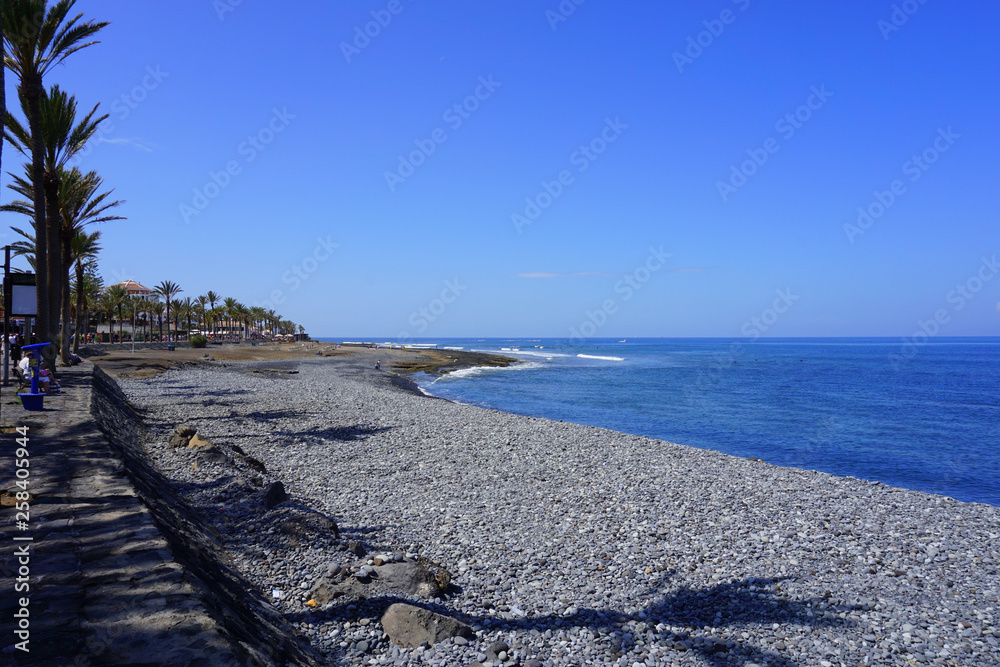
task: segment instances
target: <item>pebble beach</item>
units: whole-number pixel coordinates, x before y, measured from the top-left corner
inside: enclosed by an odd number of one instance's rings
[[[354,357],[218,363],[170,370],[154,377],[118,380],[127,397],[144,414],[149,458],[216,533],[237,568],[323,657],[335,665],[800,665],[1000,665],[1000,552],[1000,509],[851,478],[789,468],[608,430],[498,412],[426,396],[395,375],[373,369],[365,355]],[[365,593],[365,566],[381,554],[432,563],[448,575],[448,591],[430,599],[403,593]],[[391,642],[379,620],[388,605],[403,600],[467,623],[475,634],[411,648]],[[316,581],[337,574],[360,580],[355,593],[316,605]],[[188,424],[211,448],[170,447],[170,434]],[[289,498],[268,510],[260,502],[266,488],[280,480]]]

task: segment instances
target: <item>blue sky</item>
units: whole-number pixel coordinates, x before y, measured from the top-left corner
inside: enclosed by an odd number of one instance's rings
[[[317,336],[570,336],[574,330],[597,336],[909,336],[936,318],[938,335],[1000,335],[997,216],[1000,206],[997,3],[891,2],[796,3],[731,0],[691,3],[375,1],[275,3],[198,0],[149,3],[79,1],[76,8],[90,18],[112,21],[98,44],[73,56],[48,79],[76,94],[83,108],[98,102],[111,118],[79,166],[99,171],[121,200],[127,221],[104,224],[100,267],[106,281],[177,282],[191,298],[210,289],[250,305],[270,305]],[[19,169],[15,152],[6,149],[4,170]],[[4,213],[3,229],[22,222]]]

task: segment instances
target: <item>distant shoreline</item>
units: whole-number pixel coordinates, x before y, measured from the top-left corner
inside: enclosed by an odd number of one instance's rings
[[[291,360],[321,357],[339,357],[352,360],[351,366],[374,368],[376,362],[381,361],[382,371],[410,381],[409,376],[420,373],[437,376],[465,368],[478,366],[503,367],[518,363],[517,359],[503,355],[459,350],[415,349],[342,345],[320,341],[305,341],[294,343],[262,343],[254,345],[243,343],[211,344],[205,348],[192,348],[183,342],[176,344],[176,349],[168,351],[166,343],[136,344],[134,353],[130,344],[98,344],[81,347],[81,354],[115,377],[150,377],[173,368],[207,366],[237,362],[286,362]]]

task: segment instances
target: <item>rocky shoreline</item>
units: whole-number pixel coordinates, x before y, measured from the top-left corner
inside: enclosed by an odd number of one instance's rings
[[[1000,509],[858,480],[793,469],[590,427],[508,414],[421,396],[400,385],[399,379],[346,358],[310,358],[281,362],[234,362],[171,370],[150,378],[119,380],[122,390],[143,415],[149,460],[217,537],[237,570],[329,664],[680,665],[997,665]],[[382,623],[384,613],[395,603],[408,603],[465,625],[408,647]],[[196,430],[200,443],[170,441],[181,425]],[[399,585],[393,568],[410,569]]]

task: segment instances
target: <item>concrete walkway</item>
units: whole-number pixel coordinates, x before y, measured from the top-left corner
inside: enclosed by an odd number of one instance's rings
[[[18,492],[15,462],[19,433],[0,433],[0,489],[8,491],[0,516],[0,628],[0,665],[227,665],[248,663],[246,649],[217,622],[209,610],[203,585],[176,562],[166,542],[127,477],[120,461],[90,415],[93,366],[89,362],[58,372],[64,393],[46,398],[44,412],[28,412],[15,404],[14,385],[2,389],[0,424],[28,428],[30,513],[26,531],[18,528],[13,494]],[[19,650],[14,619],[22,597],[28,597],[28,652]],[[26,579],[31,593],[14,591],[24,560],[31,572]],[[28,558],[18,554],[25,545],[30,545]]]

